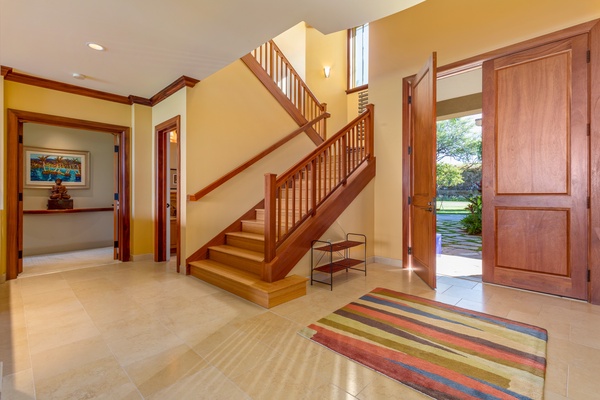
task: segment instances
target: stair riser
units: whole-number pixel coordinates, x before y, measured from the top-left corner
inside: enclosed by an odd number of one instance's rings
[[[236,281],[230,278],[196,266],[191,265],[190,274],[195,277],[227,291],[263,307],[267,309],[306,295],[306,280],[270,293],[265,292]]]
[[[269,303],[268,294],[257,291],[252,288],[223,276],[214,273],[195,266],[192,266],[190,270],[191,275],[195,277],[236,295],[261,306],[265,308],[269,308]]]
[[[264,241],[257,240],[232,236],[226,236],[226,243],[229,245],[261,253],[264,252]]]
[[[209,259],[218,262],[232,266],[241,270],[261,275],[262,271],[262,263],[252,260],[247,259],[236,255],[225,253],[211,249],[209,249]]]

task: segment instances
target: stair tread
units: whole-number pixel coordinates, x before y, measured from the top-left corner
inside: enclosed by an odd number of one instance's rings
[[[262,281],[259,275],[244,271],[238,269],[221,263],[206,259],[207,260],[202,260],[190,262],[190,265],[207,270],[214,274],[217,274],[237,282],[267,293],[273,292],[297,283],[302,283],[308,281],[308,278],[297,275],[292,275],[280,280],[271,283],[264,281]]]
[[[249,239],[257,240],[260,241],[264,241],[264,235],[262,234],[254,233],[250,232],[239,231],[235,232],[230,232],[225,235]]]
[[[217,246],[213,246],[209,247],[209,250],[213,250],[241,257],[260,262],[264,261],[264,254],[257,252],[245,249],[238,247],[227,245],[219,245]]]

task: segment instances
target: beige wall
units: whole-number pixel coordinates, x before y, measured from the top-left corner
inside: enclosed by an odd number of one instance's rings
[[[274,38],[273,40],[280,49],[296,71],[303,80],[306,81],[306,70],[307,42],[306,33],[307,27],[305,23],[301,22]]]
[[[347,35],[345,31],[324,35],[314,28],[307,28],[307,75],[306,82],[320,102],[327,103],[327,111],[332,115],[327,121],[328,136],[334,134],[347,124],[348,120],[346,100],[346,43]],[[323,66],[331,66],[330,78],[324,78]]]
[[[196,192],[235,168],[296,129],[297,125],[279,105],[273,97],[241,61],[236,61],[227,67],[212,75],[189,90],[187,98],[188,118],[186,143],[184,147],[189,161],[186,165],[188,194]],[[184,253],[187,257],[264,198],[264,172],[281,173],[299,159],[298,154],[305,154],[315,148],[313,143],[304,135],[299,135],[296,139],[281,148],[266,159],[255,164],[244,172],[198,201],[187,203],[187,240],[188,251]]]
[[[372,23],[370,30],[370,64],[369,91],[370,101],[375,104],[375,142],[378,167],[375,189],[375,254],[382,257],[399,260],[402,254],[402,165],[401,161],[402,109],[402,79],[415,73],[433,51],[437,51],[439,66],[443,65],[594,19],[600,17],[600,3],[596,0],[581,0],[570,2],[559,0],[506,0],[502,1],[484,0],[428,0],[405,11]]]
[[[131,108],[132,131],[131,140],[131,166],[133,173],[131,186],[132,204],[131,213],[132,217],[131,228],[131,252],[134,259],[144,255],[148,258],[153,252],[153,200],[153,145],[154,141],[152,119],[152,107],[135,104]]]

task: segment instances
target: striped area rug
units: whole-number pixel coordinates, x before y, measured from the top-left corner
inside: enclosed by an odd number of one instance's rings
[[[302,330],[300,334],[336,352],[375,370],[436,399],[542,399],[546,366],[546,353],[547,331],[541,328],[382,288],[378,288]]]

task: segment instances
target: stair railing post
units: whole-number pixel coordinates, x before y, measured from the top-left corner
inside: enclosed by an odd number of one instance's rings
[[[276,242],[277,238],[276,227],[276,175],[268,172],[265,176],[265,215],[264,219],[265,227],[264,231],[265,239],[265,250],[264,248],[265,263],[271,262],[274,258],[276,253]]]
[[[311,197],[311,203],[312,210],[311,214],[314,216],[316,214],[317,204],[317,167],[316,156],[311,162],[311,192],[312,190]]]
[[[347,131],[345,134],[341,136],[341,170],[343,175],[342,178],[341,176],[343,185],[345,185],[347,181],[348,173],[348,160],[349,154],[347,140]]]
[[[321,119],[322,128],[321,132],[320,132],[323,139],[326,140],[327,138],[327,120],[326,118],[322,120]],[[327,103],[322,103],[322,112],[323,114],[327,113]]]
[[[374,152],[374,105],[369,103],[366,107],[368,111],[368,115],[366,123],[366,137],[367,155],[369,160],[373,159],[374,155],[373,150]]]

